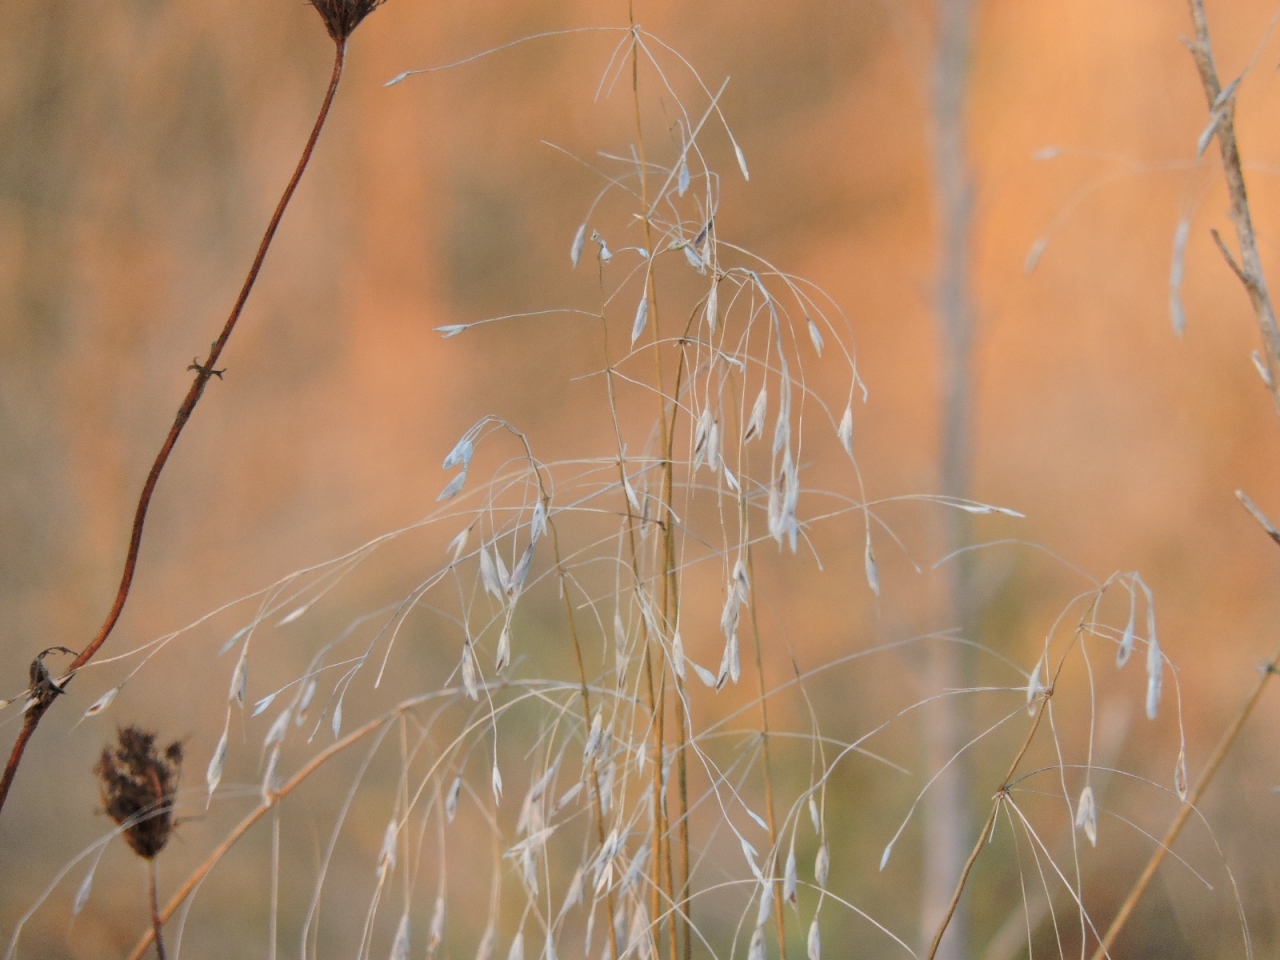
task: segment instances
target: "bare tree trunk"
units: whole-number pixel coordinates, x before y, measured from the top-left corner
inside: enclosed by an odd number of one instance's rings
[[[936,0],[937,30],[933,82],[934,174],[938,208],[938,281],[936,293],[942,367],[940,478],[941,494],[952,497],[969,497],[971,442],[971,383],[970,366],[974,313],[969,285],[969,250],[972,196],[965,132],[964,104],[970,50],[973,0]],[[967,801],[967,765],[961,757],[936,781],[924,809],[925,836],[921,922],[923,943],[930,943],[945,914],[970,845],[970,819]],[[963,700],[946,696],[929,705],[923,718],[929,770],[937,770],[950,761],[967,740],[968,719]],[[949,622],[973,640],[976,623],[967,555],[960,555],[949,564],[946,602]],[[969,658],[962,647],[942,643],[934,649],[929,666],[929,689],[934,692],[966,686]],[[961,904],[936,955],[943,960],[958,960],[968,954],[967,912]],[[949,553],[971,542],[967,512],[946,510],[945,545]]]

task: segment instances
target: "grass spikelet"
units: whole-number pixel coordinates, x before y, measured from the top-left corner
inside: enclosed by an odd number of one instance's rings
[[[1091,786],[1086,785],[1083,789],[1077,804],[1077,811],[1075,819],[1076,827],[1083,830],[1091,845],[1097,847],[1097,815],[1094,794]]]
[[[293,713],[293,707],[286,707],[273,722],[264,739],[263,748],[264,753],[276,745],[283,742],[288,731],[290,719]]]
[[[671,650],[671,661],[673,671],[678,679],[682,681],[686,679],[686,671],[684,647],[681,634],[678,627],[672,637]]]
[[[464,688],[467,697],[475,702],[479,702],[479,693],[476,678],[472,652],[468,644],[464,648],[460,665]]]
[[[853,441],[853,425],[852,402],[850,401],[845,410],[838,427],[837,434],[839,440],[847,455],[853,457],[852,445]]]
[[[821,960],[821,940],[818,919],[815,917],[809,928],[806,944],[807,954],[808,960]]]
[[[821,357],[825,343],[824,339],[816,323],[810,317],[806,317],[807,330],[811,341],[818,356]]]
[[[643,334],[647,325],[649,306],[647,296],[642,296],[636,310],[632,328],[630,341],[633,348]]]
[[[1149,640],[1147,662],[1147,686],[1145,702],[1145,711],[1148,719],[1153,720],[1157,719],[1162,690],[1163,666],[1163,660],[1158,641],[1153,637]]]
[[[510,663],[511,657],[511,648],[509,617],[504,623],[499,639],[494,667],[495,673],[502,673]]]
[[[745,157],[744,152],[735,140],[733,144],[735,155],[739,169],[745,181],[750,179]]]
[[[826,888],[829,872],[830,858],[828,846],[824,843],[820,847],[815,857],[814,872],[815,881],[819,887]]]
[[[743,444],[747,443],[761,436],[764,430],[767,413],[767,388],[762,386],[753,404],[746,430],[743,437]]]
[[[224,728],[222,735],[214,751],[207,769],[206,776],[209,797],[211,798],[221,780],[223,768],[227,756],[229,728]]]
[[[1117,651],[1116,663],[1118,668],[1125,666],[1132,654],[1134,648],[1136,636],[1135,630],[1136,610],[1136,591],[1130,589],[1130,609],[1128,621],[1123,634],[1122,639]]]
[[[481,546],[479,553],[479,559],[482,582],[485,591],[501,601],[504,593],[493,557],[486,546]]]
[[[878,597],[880,593],[880,583],[878,567],[872,547],[871,539],[868,532],[865,542],[864,555],[864,570],[867,583],[873,594]]]
[[[121,687],[117,686],[108,691],[97,699],[90,707],[86,709],[84,716],[88,717],[96,715],[109,707],[119,692]]]
[[[761,884],[757,900],[756,928],[760,929],[767,923],[770,917],[774,897],[772,881]]]
[[[446,795],[445,808],[446,818],[449,823],[453,822],[457,814],[458,804],[462,786],[462,781],[460,777],[455,777],[452,782]]]
[[[1046,660],[1043,654],[1031,672],[1026,688],[1026,703],[1028,714],[1034,715],[1045,689],[1042,682],[1042,677],[1046,668]]]
[[[86,874],[77,890],[72,909],[72,917],[77,916],[82,912],[90,897],[99,859],[95,859],[89,870]]]
[[[401,917],[389,956],[389,960],[407,960],[410,944],[410,918],[406,911]]]
[[[798,886],[798,880],[795,850],[794,844],[789,849],[785,864],[783,894],[784,900],[797,908]]]
[[[464,470],[468,468],[474,455],[474,446],[470,436],[463,436],[443,461],[442,469],[449,470],[460,466]]]
[[[464,487],[468,472],[464,469],[454,476],[437,497],[437,502],[445,502],[451,500],[458,495]]]

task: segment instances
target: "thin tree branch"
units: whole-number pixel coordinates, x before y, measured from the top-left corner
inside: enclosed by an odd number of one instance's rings
[[[1223,91],[1214,61],[1203,0],[1188,0],[1195,33],[1194,39],[1185,41],[1195,61],[1211,116],[1217,117],[1215,133],[1219,144],[1224,174],[1231,202],[1231,216],[1235,226],[1240,250],[1240,266],[1233,265],[1249,296],[1263,339],[1273,401],[1280,413],[1280,330],[1266,284],[1255,235],[1234,125],[1235,83]]]

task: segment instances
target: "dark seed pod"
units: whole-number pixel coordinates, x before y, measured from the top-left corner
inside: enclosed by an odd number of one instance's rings
[[[131,726],[119,730],[117,748],[106,747],[93,771],[99,780],[100,794],[105,811],[111,819],[124,828],[125,839],[138,855],[150,861],[166,846],[173,824],[173,801],[177,790],[182,753],[181,743],[176,742],[167,747],[162,757],[155,748],[156,735]]]
[[[312,4],[321,15],[332,38],[339,43],[344,43],[364,18],[385,0],[311,0]]]

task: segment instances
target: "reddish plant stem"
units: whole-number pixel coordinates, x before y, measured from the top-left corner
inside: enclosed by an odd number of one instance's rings
[[[149,859],[147,863],[149,879],[150,907],[152,919],[154,939],[158,960],[167,960],[167,956],[162,939],[162,923],[159,913],[157,890],[157,867],[154,859]]]
[[[279,224],[307,166],[335,96],[345,60],[345,43],[337,42],[332,77],[316,121],[297,166],[272,216],[230,315],[203,364],[192,363],[196,375],[177,413],[167,436],[153,463],[136,506],[130,541],[118,590],[108,616],[95,637],[75,659],[68,670],[68,677],[88,662],[103,644],[116,626],[130,593],[139,555],[145,521],[158,480],[180,435],[201,397],[210,379],[221,374],[215,367],[237,323],[255,283]],[[32,701],[0,781],[0,810],[2,810],[11,785],[26,748],[40,721],[61,688],[55,687],[45,694],[32,690]]]

